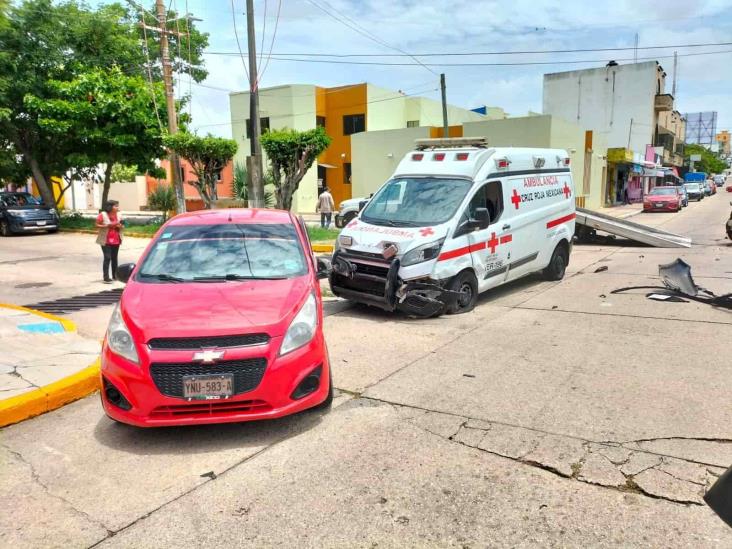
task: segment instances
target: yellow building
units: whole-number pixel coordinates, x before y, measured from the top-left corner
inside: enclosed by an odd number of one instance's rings
[[[365,83],[328,88],[311,85],[290,85],[261,89],[259,93],[261,125],[263,130],[289,128],[301,131],[323,126],[332,140],[331,144],[305,176],[293,200],[293,212],[314,212],[319,191],[324,185],[329,187],[336,203],[358,195],[351,190],[360,183],[352,169],[351,136],[358,133],[401,128],[414,128],[422,126],[442,126],[441,102],[427,98],[407,95],[399,91],[389,90]],[[243,164],[250,153],[249,126],[249,92],[230,93],[230,107],[233,137],[240,145],[234,161]],[[458,125],[464,122],[485,120],[486,116],[466,109],[448,106],[448,118],[451,125]]]
[[[716,134],[715,139],[719,146],[720,153],[724,156],[730,156],[732,153],[732,144],[730,138],[730,132],[727,130],[723,130]]]

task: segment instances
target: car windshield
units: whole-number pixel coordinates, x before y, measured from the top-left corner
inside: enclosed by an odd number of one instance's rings
[[[157,239],[138,271],[137,280],[148,282],[202,282],[224,280],[261,279],[284,279],[303,275],[307,273],[306,259],[294,226],[290,224],[227,224],[223,225],[190,225],[166,227]]]
[[[20,207],[40,205],[41,201],[28,193],[12,193],[2,195],[0,198],[6,207]]]
[[[699,185],[696,183],[688,183],[684,185],[687,190],[697,190],[699,189]]]
[[[388,181],[371,200],[362,213],[361,218],[364,222],[377,225],[400,226],[426,226],[444,223],[452,217],[472,185],[472,181],[467,179],[426,177],[400,177]]]
[[[676,190],[673,188],[655,188],[651,190],[650,195],[672,195],[676,194]]]

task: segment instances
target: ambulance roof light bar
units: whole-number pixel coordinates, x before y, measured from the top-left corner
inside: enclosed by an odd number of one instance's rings
[[[468,147],[481,148],[488,148],[488,141],[486,137],[462,137],[458,138],[416,139],[415,141],[415,146],[416,150],[420,150],[450,148],[464,148]]]

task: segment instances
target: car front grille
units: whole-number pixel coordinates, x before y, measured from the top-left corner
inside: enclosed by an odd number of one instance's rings
[[[256,333],[254,334],[187,338],[155,338],[148,341],[148,345],[151,350],[194,350],[218,348],[228,348],[243,347],[267,344],[271,338],[267,334],[263,333]]]
[[[150,412],[150,417],[162,419],[189,416],[221,416],[263,412],[272,408],[267,402],[260,400],[232,401],[217,401],[165,406],[157,407]]]
[[[223,361],[212,364],[190,363],[151,363],[150,368],[150,374],[158,390],[165,396],[183,398],[183,377],[193,375],[212,375],[233,374],[234,380],[233,394],[235,395],[254,390],[260,384],[266,368],[267,363],[265,357],[252,359]]]

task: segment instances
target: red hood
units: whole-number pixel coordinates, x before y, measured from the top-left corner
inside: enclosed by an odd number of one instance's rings
[[[271,280],[234,281],[219,283],[139,283],[131,280],[124,292],[121,301],[123,317],[133,335],[143,341],[156,337],[190,337],[265,332],[274,337],[284,335],[292,318],[310,290],[309,276],[305,275],[294,279]]]

